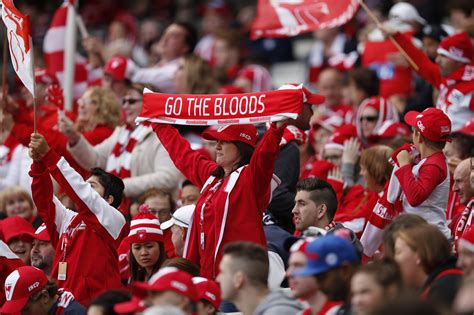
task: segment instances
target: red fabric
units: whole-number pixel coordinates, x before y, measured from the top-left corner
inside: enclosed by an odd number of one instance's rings
[[[450,275],[463,275],[463,271],[459,269],[455,268],[449,268],[451,269],[447,269],[440,273],[434,278],[433,282],[440,279],[445,276]],[[420,295],[420,297],[422,300],[426,300],[428,298],[430,291],[433,287],[432,286],[428,286]]]
[[[448,205],[446,211],[446,219],[449,221],[455,221],[464,209],[464,205],[461,205],[460,203],[458,194],[452,190],[452,186],[453,182],[451,176],[450,181],[451,181],[450,185],[450,189],[448,199]]]
[[[55,152],[50,150],[41,162],[33,162],[30,173],[32,180],[32,193],[35,204],[42,205],[38,210],[41,217],[46,224],[52,244],[56,249],[52,272],[53,278],[57,280],[58,286],[72,292],[77,300],[86,307],[96,295],[110,289],[122,287],[118,267],[117,249],[121,241],[128,233],[128,227],[122,215],[115,209],[109,205],[99,196]],[[50,174],[72,199],[76,206],[77,214],[65,208],[58,203],[53,203],[53,188]],[[58,263],[64,259],[67,263],[67,275],[66,280],[58,280]],[[111,230],[119,231],[116,237],[111,234]]]
[[[365,42],[365,45],[361,60],[362,62],[362,66],[370,68],[376,71],[380,81],[380,87],[379,91],[380,95],[386,98],[399,94],[406,96],[410,95],[413,89],[412,70],[408,67],[404,67],[396,65],[388,60],[389,54],[399,53],[399,51],[389,39],[379,42]]]
[[[421,166],[418,177],[415,177],[412,172],[412,165],[406,165],[397,170],[395,173],[400,183],[403,192],[411,206],[416,207],[425,201],[431,194],[436,187],[446,179],[447,173],[447,169],[443,152],[437,152],[427,158],[426,162]]]
[[[228,193],[223,190],[227,185],[231,176],[227,176],[223,179],[214,179],[202,192],[196,205],[196,209],[203,209],[203,218],[201,218],[201,211],[195,211],[192,224],[188,232],[189,238],[185,252],[185,258],[200,266],[201,276],[212,279],[217,276],[219,263],[222,257],[222,249],[227,243],[240,240],[254,242],[266,247],[266,241],[261,222],[264,211],[270,200],[270,184],[273,172],[273,166],[279,150],[279,145],[284,129],[271,127],[262,139],[256,149],[248,166],[243,169],[230,195],[228,214],[225,213],[225,205]],[[176,129],[170,126],[160,124],[155,127],[155,131],[159,139],[166,149],[175,165],[183,174],[187,178],[198,187],[203,187],[211,174],[218,166],[215,162],[209,160],[191,149],[189,143],[179,135]],[[204,244],[199,240],[202,232],[205,236]],[[218,240],[221,235],[223,239],[218,246]]]
[[[447,37],[442,40],[437,50],[438,54],[443,55],[460,62],[470,63],[473,61],[474,53],[474,48],[470,36],[465,32],[460,32],[453,35]]]
[[[294,36],[304,32],[308,32],[319,29],[333,28],[344,24],[351,19],[358,9],[359,2],[354,0],[334,1],[321,1],[317,2],[306,0],[295,2],[273,2],[269,0],[258,1],[257,13],[256,17],[251,27],[251,36],[253,40],[260,37],[283,37]]]
[[[269,122],[273,116],[278,115],[296,119],[301,110],[306,97],[302,88],[288,86],[287,88],[274,91],[251,93],[223,95],[219,94],[199,95],[180,95],[146,92],[144,93],[142,110],[137,121],[148,121],[160,123],[189,125],[242,124],[248,124],[262,122]]]
[[[472,198],[468,204],[457,219],[454,225],[453,233],[454,239],[455,248],[457,251],[458,242],[459,240],[468,229],[472,226],[473,212],[474,198]],[[468,219],[471,218],[471,220]]]
[[[9,274],[21,266],[25,266],[24,262],[13,253],[4,242],[0,240],[0,288],[2,288],[0,291],[0,306],[5,302],[5,295],[4,286],[5,280]]]
[[[344,301],[331,301],[329,300],[325,302],[321,308],[315,315],[328,315],[335,314],[338,308],[339,309],[344,303]],[[303,310],[301,314],[302,315],[313,315],[312,309],[310,308],[306,308],[308,309]]]
[[[168,258],[173,258],[177,257],[175,253],[175,249],[171,239],[172,235],[171,229],[167,229],[163,231],[164,233],[164,245],[166,253]]]

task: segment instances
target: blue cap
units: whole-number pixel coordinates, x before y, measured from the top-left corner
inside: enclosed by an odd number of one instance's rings
[[[344,263],[354,263],[359,261],[355,248],[350,242],[340,237],[333,235],[327,235],[316,239],[306,246],[305,252],[307,259],[306,266],[299,270],[294,272],[292,276],[301,277],[316,275],[323,273],[341,266]]]

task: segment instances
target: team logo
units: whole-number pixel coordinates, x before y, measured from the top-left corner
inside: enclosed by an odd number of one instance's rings
[[[423,132],[425,129],[425,127],[421,121],[420,119],[417,123],[417,125],[421,132]]]

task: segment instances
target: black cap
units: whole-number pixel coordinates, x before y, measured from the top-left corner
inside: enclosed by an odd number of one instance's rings
[[[439,25],[434,24],[430,24],[425,26],[422,31],[424,37],[428,37],[440,42],[446,37],[448,36],[447,32]]]

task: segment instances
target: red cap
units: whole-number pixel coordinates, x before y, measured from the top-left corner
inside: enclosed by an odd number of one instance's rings
[[[29,266],[23,266],[9,274],[5,281],[5,286],[4,284],[6,301],[0,309],[0,313],[17,313],[21,312],[31,295],[32,295],[38,292],[47,284],[48,280],[45,274],[42,270]]]
[[[154,215],[149,212],[148,208],[142,206],[139,211],[132,219],[130,226],[130,231],[128,236],[123,241],[129,244],[136,243],[144,243],[148,242],[153,241],[163,242],[163,233],[160,227],[160,223],[158,219]]]
[[[35,231],[33,227],[26,220],[19,216],[13,216],[3,220],[2,227],[3,234],[5,242],[8,244],[12,239],[16,237],[20,237],[26,241],[32,242]]]
[[[357,138],[357,131],[355,126],[350,124],[345,124],[347,125],[343,125],[336,129],[334,133],[328,140],[324,147],[326,149],[338,149],[343,150],[344,148],[344,142],[352,138]]]
[[[222,126],[216,130],[208,129],[202,133],[202,137],[207,140],[239,141],[254,147],[257,141],[257,130],[255,126],[251,124],[242,124],[240,125],[228,125]]]
[[[224,85],[219,87],[219,94],[238,94],[245,93],[245,91],[240,87],[234,85],[228,84],[230,85]]]
[[[201,277],[193,277],[192,280],[196,288],[197,294],[199,300],[203,299],[209,302],[218,310],[221,303],[221,293],[219,285],[215,282],[211,280]]]
[[[461,246],[465,248],[469,251],[474,253],[474,226],[470,226],[467,230],[464,231],[461,237],[458,242],[458,249],[460,245]]]
[[[127,58],[123,56],[117,55],[108,60],[103,69],[104,73],[110,75],[113,79],[118,81],[122,81],[126,79],[126,74],[127,62],[128,62]]]
[[[50,237],[46,228],[46,224],[44,223],[37,228],[37,229],[32,236],[36,239],[42,241],[50,242]]]
[[[474,118],[471,118],[461,129],[457,130],[457,132],[462,134],[470,136],[474,136]]]
[[[473,45],[469,36],[466,32],[462,32],[449,36],[443,39],[437,49],[437,53],[459,62],[466,63],[471,63],[473,58],[473,54],[474,50]]]
[[[376,130],[375,134],[372,135],[373,137],[386,139],[387,138],[393,138],[398,136],[401,137],[411,137],[411,133],[410,129],[404,124],[399,122],[388,120],[383,123],[382,124],[379,129]]]
[[[134,282],[131,287],[133,294],[139,297],[145,297],[149,291],[154,291],[158,292],[167,291],[172,291],[187,297],[194,301],[198,300],[197,292],[193,283],[191,275],[174,267],[164,267],[151,277],[148,282]]]
[[[114,311],[119,314],[126,314],[140,312],[144,311],[146,307],[145,306],[145,301],[135,296],[132,296],[132,299],[126,302],[119,303],[114,305]]]
[[[436,142],[446,141],[450,141],[451,127],[451,122],[449,118],[442,110],[435,108],[428,108],[421,112],[414,111],[410,111],[406,113],[404,118],[406,123],[411,126],[415,127],[423,136],[429,140]]]
[[[328,176],[329,172],[335,168],[337,167],[332,163],[325,160],[317,160],[312,164],[312,168],[310,172],[308,177],[314,177],[327,181]]]

